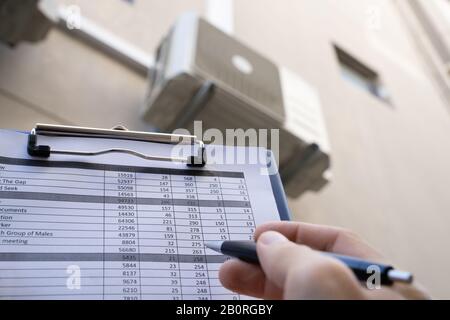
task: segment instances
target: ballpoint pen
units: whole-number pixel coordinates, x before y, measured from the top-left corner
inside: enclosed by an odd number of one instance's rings
[[[380,274],[380,284],[385,285],[391,285],[395,282],[412,283],[413,279],[413,275],[409,272],[397,270],[392,266],[368,261],[358,258],[335,254],[334,253],[322,252],[325,255],[339,260],[349,267],[360,281],[366,281],[374,274],[374,270],[379,270]],[[253,241],[217,241],[215,242],[206,242],[205,246],[217,252],[254,264],[259,264],[256,248],[256,243]],[[373,268],[374,265],[377,269]]]

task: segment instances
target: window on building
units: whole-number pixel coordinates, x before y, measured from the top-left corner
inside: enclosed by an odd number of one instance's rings
[[[389,95],[380,78],[379,74],[375,71],[361,62],[357,59],[337,46],[334,46],[335,51],[339,62],[342,76],[345,80],[385,102],[390,102]]]

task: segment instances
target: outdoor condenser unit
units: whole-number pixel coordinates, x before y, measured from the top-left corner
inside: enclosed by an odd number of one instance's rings
[[[231,36],[221,31],[194,13],[188,13],[181,17],[161,43],[156,54],[156,66],[151,74],[150,87],[143,111],[144,119],[166,133],[179,128],[191,129],[195,120],[203,120],[203,129],[216,128],[224,132],[228,129],[280,129],[279,157],[278,162],[280,174],[287,193],[290,197],[296,197],[308,190],[318,191],[328,182],[330,163],[330,148],[317,92],[296,74],[277,65]]]

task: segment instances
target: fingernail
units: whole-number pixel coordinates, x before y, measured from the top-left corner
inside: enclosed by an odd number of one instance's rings
[[[266,245],[271,245],[277,243],[285,242],[289,240],[281,234],[277,232],[273,231],[268,231],[264,233],[259,237],[258,242],[260,242]]]

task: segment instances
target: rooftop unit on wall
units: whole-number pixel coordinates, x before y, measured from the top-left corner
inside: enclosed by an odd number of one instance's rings
[[[185,128],[192,130],[194,120],[202,120],[204,129],[217,128],[223,132],[227,129],[279,129],[280,144],[278,162],[282,179],[289,196],[296,197],[308,190],[319,191],[328,181],[328,171],[330,167],[330,148],[317,92],[300,77],[288,69],[279,66],[234,38],[218,29],[195,14],[190,13],[182,16],[161,43],[157,51],[155,71],[151,73],[150,85],[143,112],[143,116],[147,121],[161,130],[169,132],[179,128]]]

